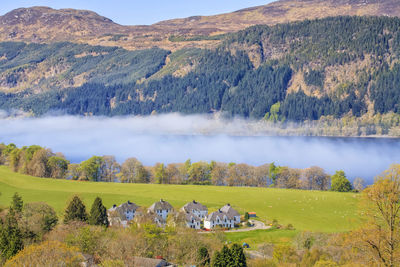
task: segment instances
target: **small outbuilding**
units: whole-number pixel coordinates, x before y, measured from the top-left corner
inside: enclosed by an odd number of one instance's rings
[[[253,218],[257,217],[256,212],[248,212],[249,218]]]

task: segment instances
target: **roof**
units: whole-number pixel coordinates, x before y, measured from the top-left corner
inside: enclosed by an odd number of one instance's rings
[[[118,206],[114,205],[112,208],[108,209],[108,212],[117,212],[117,213],[122,220],[126,220],[126,214],[124,214],[128,211],[133,212],[131,211],[136,211],[139,207],[139,206],[129,201],[127,202],[122,204]]]
[[[162,199],[159,201],[154,203],[150,206],[148,210],[152,212],[155,212],[157,210],[173,210],[173,208],[171,204],[167,202]]]
[[[234,216],[240,216],[240,215],[236,210],[232,208],[230,204],[229,203],[227,204],[223,207],[220,210],[228,214],[228,215],[233,217]]]
[[[218,216],[222,221],[225,215],[229,220],[233,220],[235,218],[232,216],[228,216],[230,215],[225,212],[223,212],[220,208],[220,210],[213,212],[207,216],[205,220],[208,221],[215,221],[217,218]]]
[[[191,212],[186,212],[185,215],[186,221],[191,222],[192,220],[192,219],[196,222],[201,222],[201,219],[196,215]]]
[[[183,206],[183,210],[187,212],[192,212],[192,210],[204,211],[208,212],[208,208],[200,203],[193,200],[193,201],[188,203]]]

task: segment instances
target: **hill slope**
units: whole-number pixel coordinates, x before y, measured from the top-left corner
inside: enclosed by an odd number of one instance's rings
[[[168,55],[168,51],[157,49],[130,52],[122,49],[89,46],[67,43],[44,45],[6,43],[0,44],[0,53],[4,59],[0,61],[0,75],[4,91],[0,95],[0,109],[18,108],[39,115],[52,110],[62,110],[72,114],[115,115],[163,113],[173,112],[192,113],[208,113],[221,112],[233,116],[296,121],[317,120],[328,116],[338,118],[349,116],[357,117],[378,114],[398,114],[389,119],[389,126],[397,126],[399,122],[400,106],[399,76],[400,70],[400,19],[383,17],[337,17],[270,26],[255,26],[226,37],[216,50],[188,49],[180,50]],[[47,73],[33,84],[29,78],[38,76],[37,70]],[[375,134],[375,130],[371,128],[371,134]]]
[[[146,207],[161,198],[168,200],[177,210],[196,196],[196,200],[208,206],[209,210],[214,211],[227,203],[231,203],[242,215],[247,211],[255,211],[261,220],[267,220],[278,219],[280,223],[286,225],[290,223],[299,230],[304,230],[320,232],[338,232],[353,229],[358,225],[359,221],[357,214],[358,195],[351,193],[274,189],[204,186],[176,185],[122,184],[116,183],[84,182],[38,178],[12,172],[6,166],[0,166],[0,205],[5,206],[9,204],[14,192],[18,192],[23,198],[24,202],[46,202],[55,208],[59,215],[62,215],[67,202],[73,194],[78,194],[83,198],[86,205],[91,205],[96,196],[100,196],[107,207],[125,202],[129,200]]]
[[[267,5],[245,9],[230,13],[212,16],[200,16],[164,21],[148,26],[124,26],[116,24],[110,20],[90,11],[67,9],[56,10],[45,7],[37,7],[16,9],[0,17],[0,41],[49,42],[59,42],[70,41],[95,45],[120,46],[129,49],[142,49],[156,46],[170,50],[176,50],[185,47],[215,47],[219,42],[220,38],[211,36],[238,31],[253,25],[261,24],[272,25],[308,19],[322,18],[331,16],[350,15],[400,16],[400,3],[396,0],[280,0]]]

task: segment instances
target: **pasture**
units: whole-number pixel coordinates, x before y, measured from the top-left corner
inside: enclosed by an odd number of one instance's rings
[[[343,232],[354,228],[360,223],[357,213],[359,195],[354,193],[343,193],[265,188],[230,187],[178,185],[130,184],[85,182],[32,177],[13,172],[5,166],[0,166],[0,206],[8,206],[14,192],[18,192],[23,198],[24,202],[46,202],[55,208],[58,214],[62,216],[64,208],[71,197],[76,194],[82,197],[88,209],[96,196],[100,196],[107,207],[125,202],[129,200],[141,206],[149,206],[154,202],[162,198],[169,202],[177,209],[193,199],[206,205],[211,212],[228,203],[229,203],[241,213],[248,211],[255,211],[261,221],[277,219],[283,225],[292,224],[299,231],[332,232]]]

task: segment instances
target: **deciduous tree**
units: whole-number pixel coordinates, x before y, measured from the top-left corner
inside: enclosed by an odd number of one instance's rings
[[[377,178],[374,184],[363,191],[363,213],[367,223],[360,229],[352,233],[348,239],[352,246],[358,249],[361,253],[364,252],[363,259],[367,260],[367,264],[372,265],[393,267],[400,265],[400,165],[394,165],[382,175]]]

